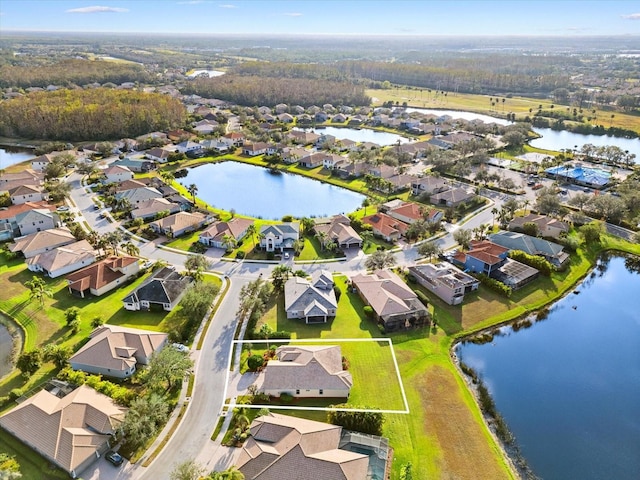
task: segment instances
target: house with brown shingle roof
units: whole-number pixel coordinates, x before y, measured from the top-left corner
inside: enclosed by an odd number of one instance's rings
[[[430,202],[436,205],[440,205],[450,207],[455,207],[471,200],[476,197],[474,193],[458,187],[454,187],[434,194],[430,196]]]
[[[133,172],[128,167],[124,166],[117,165],[113,165],[103,171],[105,178],[105,183],[117,183],[121,182],[125,180],[132,180],[134,176]]]
[[[37,255],[26,260],[27,266],[30,271],[37,272],[41,272],[50,277],[55,278],[90,265],[95,262],[99,253],[91,246],[87,240],[81,240],[81,241],[58,247],[52,250]]]
[[[232,238],[237,242],[241,240],[246,236],[248,228],[254,223],[253,220],[237,217],[235,217],[226,222],[218,221],[214,222],[201,233],[199,237],[199,242],[210,247],[222,248],[226,248],[225,239],[227,235]]]
[[[372,308],[376,318],[386,332],[394,331],[412,327],[426,325],[430,320],[430,313],[417,296],[395,273],[385,270],[380,270],[370,274],[358,274],[351,279],[354,286],[365,303]]]
[[[9,195],[12,203],[15,205],[31,202],[37,202],[45,200],[46,194],[44,188],[39,185],[19,185],[8,190]]]
[[[67,282],[70,293],[74,293],[79,294],[83,299],[87,292],[96,296],[100,296],[125,283],[139,272],[139,265],[137,257],[126,256],[111,256],[71,274],[66,277]]]
[[[131,217],[133,218],[152,219],[161,212],[169,211],[169,214],[178,213],[181,209],[180,205],[170,201],[165,198],[154,198],[137,203],[137,208],[131,211]]]
[[[288,345],[276,348],[276,360],[270,360],[260,375],[256,383],[260,392],[276,397],[284,393],[297,397],[307,397],[348,398],[353,382],[351,374],[343,369],[341,350],[339,346],[302,346]]]
[[[116,432],[126,413],[126,409],[117,405],[107,396],[97,392],[87,385],[83,385],[61,398],[43,389],[0,417],[0,426],[15,437],[76,478],[90,465],[108,450]]]
[[[344,215],[340,214],[326,219],[316,219],[314,229],[317,233],[322,232],[325,234],[324,247],[330,242],[337,244],[339,248],[345,249],[353,247],[357,248],[361,248],[362,244],[362,239],[350,224],[350,219]]]
[[[76,239],[66,227],[61,227],[37,232],[21,237],[15,239],[14,243],[8,246],[11,252],[21,252],[27,259],[56,248],[76,242]]]
[[[401,236],[404,235],[408,228],[408,224],[407,224],[384,213],[380,212],[362,218],[361,223],[371,225],[373,234],[383,238],[388,242],[394,242],[400,239]]]
[[[24,184],[41,185],[44,181],[44,174],[41,172],[37,172],[28,168],[19,172],[7,172],[0,175],[0,192],[2,192],[5,185],[10,184],[16,185],[19,184]]]
[[[196,230],[212,220],[212,217],[198,212],[190,213],[181,211],[150,223],[151,229],[160,234],[176,237],[188,232]]]
[[[548,237],[559,238],[562,233],[566,233],[570,230],[568,224],[554,218],[538,214],[531,213],[522,217],[515,217],[510,221],[508,226],[510,230],[515,230],[522,229],[525,223],[532,223],[536,225],[540,234],[540,235]]]
[[[244,475],[246,480],[300,479],[308,480],[368,480],[369,456],[341,448],[343,435],[342,428],[338,426],[274,413],[270,413],[255,419],[251,426],[251,436],[244,444],[237,461],[238,468]]]
[[[148,365],[152,355],[166,346],[169,336],[165,333],[123,327],[112,325],[104,325],[95,329],[89,336],[90,340],[68,360],[73,369],[95,374],[118,378],[128,378],[135,373],[137,364]]]

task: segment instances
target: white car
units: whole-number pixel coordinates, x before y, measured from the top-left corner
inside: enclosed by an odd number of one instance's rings
[[[288,252],[285,252],[284,255],[284,259],[289,259],[290,255]]]
[[[189,348],[186,346],[182,344],[178,343],[174,343],[170,345],[177,350],[184,353],[188,353],[189,352]]]

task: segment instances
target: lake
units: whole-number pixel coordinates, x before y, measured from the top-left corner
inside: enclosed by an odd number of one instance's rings
[[[532,129],[542,137],[533,140],[529,142],[531,146],[538,148],[557,151],[568,148],[572,149],[577,145],[579,149],[586,144],[592,144],[596,146],[609,146],[614,145],[625,151],[636,154],[635,162],[640,164],[640,139],[634,139],[614,137],[603,135],[591,135],[579,134],[562,130],[558,131],[550,128],[534,128]]]
[[[515,331],[507,326],[491,343],[480,345],[468,343],[457,347],[458,357],[478,372],[489,389],[501,414],[505,418],[533,472],[544,480],[563,479],[597,480],[604,479],[637,479],[640,471],[640,276],[640,258],[613,256],[600,258],[599,266],[577,288],[578,294],[571,293],[553,306],[546,320],[533,323],[532,327]]]
[[[305,129],[299,128],[293,128],[296,130],[310,131],[320,135],[324,134],[334,136],[338,139],[349,139],[356,142],[370,142],[375,143],[381,146],[395,145],[399,141],[402,143],[407,143],[411,140],[398,134],[373,130],[364,128],[360,129],[333,127],[329,126],[315,129],[309,128]]]
[[[0,378],[11,372],[13,368],[11,361],[11,355],[13,347],[13,339],[7,328],[0,322]],[[0,315],[1,316],[4,314],[0,313]]]
[[[269,169],[231,161],[208,164],[189,169],[187,177],[178,179],[183,185],[187,186],[193,183],[198,186],[197,196],[212,206],[226,210],[234,209],[237,213],[265,219],[279,219],[288,214],[298,217],[319,217],[351,212],[359,208],[365,197],[357,193],[302,176],[288,173],[272,173]]]
[[[0,150],[0,170],[14,164],[20,163],[26,160],[34,158],[35,156],[32,151],[8,148],[3,146]]]

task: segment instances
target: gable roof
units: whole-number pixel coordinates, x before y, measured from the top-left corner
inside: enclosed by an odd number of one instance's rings
[[[415,203],[411,202],[402,202],[400,205],[390,208],[388,212],[392,216],[396,214],[409,218],[413,220],[422,220],[423,216],[422,207]]]
[[[198,212],[190,213],[181,211],[155,221],[151,223],[164,230],[169,229],[173,231],[179,231],[194,226],[200,225],[207,219],[207,215]]]
[[[524,234],[524,233],[502,231],[488,236],[492,242],[510,250],[520,250],[531,255],[536,255],[555,256],[560,255],[563,251],[563,246],[550,241]]]
[[[271,234],[276,236],[291,237],[297,237],[299,234],[299,223],[281,223],[283,224],[271,225],[263,225],[260,230],[260,233],[265,236]]]
[[[116,186],[115,192],[121,192],[133,189],[139,188],[143,188],[147,186],[142,182],[132,179],[129,179],[119,182]]]
[[[332,278],[330,280],[321,271],[320,274],[314,272],[315,279],[313,284],[307,279],[295,276],[288,279],[285,283],[284,287],[285,309],[287,312],[291,310],[296,311],[304,311],[306,316],[327,316],[329,310],[337,309],[337,302],[333,288],[326,288],[329,280],[333,284]]]
[[[117,371],[125,371],[139,363],[146,363],[153,353],[165,345],[168,337],[166,333],[156,332],[110,325],[104,325],[94,330],[90,335],[90,340],[71,357],[69,358],[69,362]]]
[[[36,232],[16,239],[14,243],[9,246],[11,252],[21,251],[26,256],[32,252],[40,250],[47,247],[52,248],[72,243],[76,241],[75,237],[71,233],[68,229],[63,227]]]
[[[154,215],[162,211],[176,212],[180,209],[179,205],[164,198],[153,198],[139,202],[136,208],[131,211],[132,217],[139,217],[143,216]]]
[[[417,310],[425,310],[424,306],[418,299],[416,294],[393,272],[386,270],[379,270],[371,274],[359,274],[353,277],[352,281],[379,317],[401,314]]]
[[[490,241],[486,240],[480,241],[472,241],[470,244],[471,249],[465,253],[461,252],[462,254],[479,260],[487,265],[495,265],[502,262],[504,260],[501,256],[508,252],[508,249]],[[466,257],[462,260],[463,264],[466,260]],[[458,256],[454,257],[458,259]]]
[[[144,282],[136,289],[129,293],[122,301],[126,303],[138,303],[142,301],[147,301],[151,303],[164,304],[171,304],[179,298],[187,287],[193,282],[193,278],[189,276],[183,275],[168,267],[164,267],[155,273]]]
[[[22,204],[12,205],[3,210],[0,210],[0,220],[4,220],[9,219],[16,217],[21,214],[34,210],[46,210],[50,212],[55,211],[56,207],[47,203],[43,201],[38,202],[26,202]]]
[[[26,400],[0,418],[0,425],[21,440],[67,471],[72,472],[92,457],[97,458],[98,451],[109,440],[124,416],[126,409],[118,406],[108,397],[98,392],[84,384],[61,399],[46,390],[42,390]]]
[[[254,223],[253,220],[237,217],[235,217],[227,222],[217,221],[212,224],[200,234],[200,237],[211,238],[215,241],[222,241],[224,235],[229,235],[236,239],[251,225]]]
[[[523,217],[514,217],[509,224],[509,228],[522,227],[526,223],[532,223],[536,224],[540,232],[544,233],[548,227],[557,229],[561,231],[568,232],[570,227],[566,223],[551,217],[538,214],[531,213]]]
[[[363,480],[367,478],[368,456],[339,449],[341,427],[319,422],[272,413],[255,419],[251,426],[251,436],[244,445],[237,463],[246,480],[279,480],[285,478],[293,480],[318,480],[322,479],[341,480]]]
[[[378,213],[371,215],[362,218],[362,223],[368,224],[379,231],[382,235],[387,236],[395,234],[404,234],[408,228],[407,224],[384,213],[378,212]]]
[[[127,256],[111,256],[94,264],[84,268],[66,276],[69,288],[81,292],[87,289],[97,290],[126,275],[120,269],[138,261],[137,257]]]
[[[22,184],[12,188],[8,190],[11,197],[18,196],[26,195],[43,192],[43,187],[35,185],[22,185]]]
[[[26,263],[29,265],[38,265],[45,270],[49,272],[53,272],[66,266],[70,266],[78,263],[87,261],[94,262],[98,254],[86,239],[66,245],[61,246],[28,259]]]

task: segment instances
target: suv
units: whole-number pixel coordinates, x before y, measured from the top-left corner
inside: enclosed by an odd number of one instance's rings
[[[118,453],[114,451],[110,451],[105,455],[105,459],[113,465],[118,466],[122,465],[122,464],[124,460],[122,456]]]

